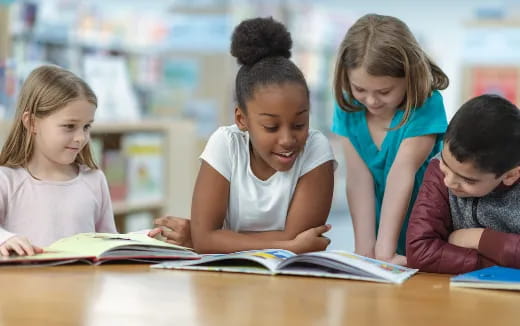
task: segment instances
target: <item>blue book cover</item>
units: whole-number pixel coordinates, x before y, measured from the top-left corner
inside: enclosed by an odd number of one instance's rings
[[[452,277],[450,281],[450,286],[463,287],[497,289],[520,290],[520,269],[497,266],[490,267],[463,274]]]

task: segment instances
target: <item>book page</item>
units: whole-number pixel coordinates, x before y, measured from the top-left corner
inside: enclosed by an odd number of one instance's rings
[[[289,251],[280,249],[266,249],[264,250],[257,250],[245,251],[228,254],[217,254],[203,255],[201,259],[196,261],[177,261],[165,262],[151,267],[155,268],[164,268],[219,271],[236,272],[269,274],[274,272],[279,264],[287,258],[295,256],[295,254]]]
[[[321,266],[325,267],[330,277],[344,278],[340,274],[356,275],[365,279],[379,280],[383,280],[396,283],[401,283],[412,275],[418,271],[416,270],[401,266],[388,263],[378,260],[343,251],[334,250],[332,251],[326,251],[303,254],[293,257],[280,264],[279,270],[284,271],[288,271],[294,266],[302,263],[314,265],[312,269]]]
[[[183,247],[171,244],[151,238],[144,234],[121,234],[99,233],[84,233],[61,239],[44,249],[45,251],[64,252],[75,253],[83,255],[100,257],[104,253],[116,248],[128,247],[142,250],[147,249],[152,252],[154,248],[166,248],[172,250],[186,251],[190,252],[188,248]]]
[[[46,251],[43,253],[30,256],[25,256],[11,255],[7,257],[0,256],[0,265],[19,264],[29,264],[48,265],[52,265],[59,264],[58,261],[61,261],[61,263],[66,263],[73,262],[79,260],[86,260],[94,258],[94,257],[87,255],[75,253],[68,252],[54,251]]]

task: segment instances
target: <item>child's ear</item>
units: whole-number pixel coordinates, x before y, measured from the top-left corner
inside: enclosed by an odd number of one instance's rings
[[[245,113],[241,108],[237,107],[235,109],[235,122],[238,127],[241,131],[247,131],[247,117]]]
[[[35,126],[34,115],[33,115],[29,112],[24,112],[22,116],[22,120],[23,124],[26,129],[27,130],[33,133],[37,132],[36,131]]]
[[[504,185],[510,186],[516,182],[520,177],[520,166],[518,166],[506,172],[502,181]]]

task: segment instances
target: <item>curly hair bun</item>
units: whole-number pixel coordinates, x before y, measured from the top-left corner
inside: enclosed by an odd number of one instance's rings
[[[268,18],[255,18],[242,21],[235,29],[232,36],[231,49],[232,56],[236,57],[239,64],[244,65],[252,65],[266,57],[282,56],[288,59],[291,55],[292,40],[290,34],[287,30],[284,25],[270,17]]]

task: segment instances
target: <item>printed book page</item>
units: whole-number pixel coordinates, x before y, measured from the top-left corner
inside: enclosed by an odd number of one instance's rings
[[[418,270],[405,267],[370,258],[344,251],[336,250],[302,254],[295,256],[286,260],[279,265],[278,269],[281,274],[312,275],[310,276],[356,279],[395,283],[401,283],[417,272]]]
[[[289,251],[281,249],[267,249],[263,250],[257,250],[245,251],[228,254],[216,254],[202,255],[201,259],[196,261],[169,261],[151,266],[154,268],[175,269],[201,270],[212,271],[237,272],[244,273],[267,274],[274,274],[278,265],[287,258],[295,256],[295,254]]]

